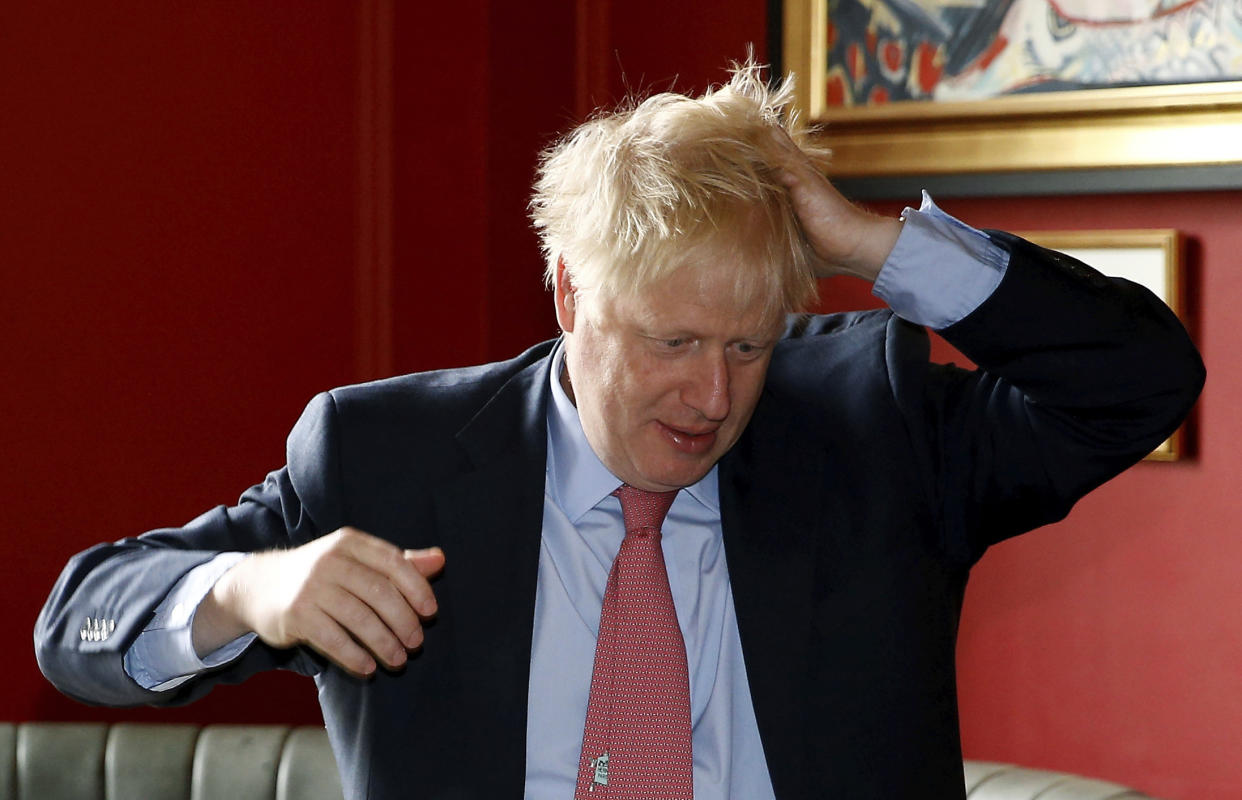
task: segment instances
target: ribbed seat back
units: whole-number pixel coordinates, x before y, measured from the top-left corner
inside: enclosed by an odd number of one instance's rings
[[[149,724],[119,723],[112,726],[109,732],[105,757],[105,797],[109,799],[128,798],[148,800],[185,800],[191,796],[191,777],[196,745],[200,730],[199,726],[184,724]]]
[[[1149,795],[1113,783],[1057,772],[1024,768],[1011,765],[987,762],[966,762],[965,771],[968,800],[1152,800]]]
[[[289,729],[283,726],[232,725],[213,725],[204,729],[199,737],[194,760],[191,800],[276,800],[276,777],[284,741]]]
[[[38,723],[0,723],[0,800],[342,800],[343,796],[334,758],[323,728],[270,725],[197,725],[150,723]]]
[[[0,800],[343,800],[341,785],[326,733],[322,728],[269,725],[207,725],[116,723],[0,723]],[[963,764],[968,800],[1153,800],[1146,794],[1112,783],[1067,774],[989,762],[968,761]]]
[[[104,785],[104,758],[108,726],[103,723],[27,723],[18,726],[16,740],[16,800],[57,800],[64,797],[79,800],[106,800]]]
[[[336,763],[325,730],[316,728],[302,727],[293,729],[285,739],[277,775],[276,800],[301,800],[305,798],[326,798],[330,795],[335,798],[341,797],[342,792]]]

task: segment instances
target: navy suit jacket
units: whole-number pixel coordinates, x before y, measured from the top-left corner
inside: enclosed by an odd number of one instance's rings
[[[724,544],[757,721],[777,798],[962,798],[963,793],[954,665],[955,636],[969,570],[991,543],[1063,517],[1078,498],[1149,452],[1181,422],[1202,386],[1203,366],[1177,319],[1149,292],[1003,234],[991,234],[1014,252],[1008,272],[991,299],[943,334],[983,369],[971,371],[929,364],[927,334],[885,311],[791,319],[749,427],[719,465]],[[314,675],[348,798],[521,796],[524,778],[527,689],[544,489],[550,341],[505,363],[407,376],[328,392],[314,399],[288,438],[287,465],[245,493],[236,507],[214,509],[188,525],[93,548],[73,558],[54,589],[35,630],[44,673],[69,695],[103,704],[182,703],[263,669],[292,668]],[[440,611],[421,652],[400,672],[362,680],[348,676],[305,649],[275,650],[258,642],[230,666],[161,694],[142,690],[124,673],[120,658],[175,580],[219,551],[295,546],[349,524],[408,547],[441,545],[449,563],[436,588]],[[115,630],[103,641],[83,640],[78,631],[85,615],[115,620]]]

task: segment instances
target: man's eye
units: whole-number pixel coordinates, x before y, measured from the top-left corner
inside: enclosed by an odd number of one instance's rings
[[[660,340],[663,346],[669,349],[676,349],[686,345],[687,340],[683,338],[675,338],[671,339]]]

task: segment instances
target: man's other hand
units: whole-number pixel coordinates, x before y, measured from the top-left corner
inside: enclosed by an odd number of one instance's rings
[[[820,262],[814,265],[818,278],[847,273],[873,282],[897,241],[903,225],[900,220],[874,214],[850,203],[813,164],[794,143],[783,129],[775,126],[771,133],[782,154],[780,181],[788,188],[794,211],[808,240]]]
[[[305,643],[353,674],[368,675],[375,671],[378,662],[393,670],[407,662],[407,652],[423,643],[422,622],[436,613],[436,600],[428,579],[441,571],[446,560],[441,549],[407,550],[348,526],[295,549],[264,552],[248,556],[223,575],[197,609],[193,625],[193,642],[199,657],[252,630],[265,643],[282,649]]]

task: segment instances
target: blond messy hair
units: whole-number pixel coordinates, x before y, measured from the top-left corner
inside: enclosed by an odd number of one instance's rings
[[[827,165],[829,150],[812,142],[811,133],[791,108],[794,84],[792,75],[773,87],[761,78],[764,68],[750,60],[733,66],[729,82],[696,98],[663,92],[585,122],[542,153],[530,214],[540,235],[549,285],[554,285],[558,261],[563,261],[573,286],[610,298],[648,288],[683,265],[691,254],[709,259],[727,254],[739,256],[745,267],[736,277],[737,299],[747,306],[762,302],[770,312],[802,311],[815,299],[814,256],[801,231],[785,186],[780,182],[781,147],[772,130],[781,127],[819,169]]]

